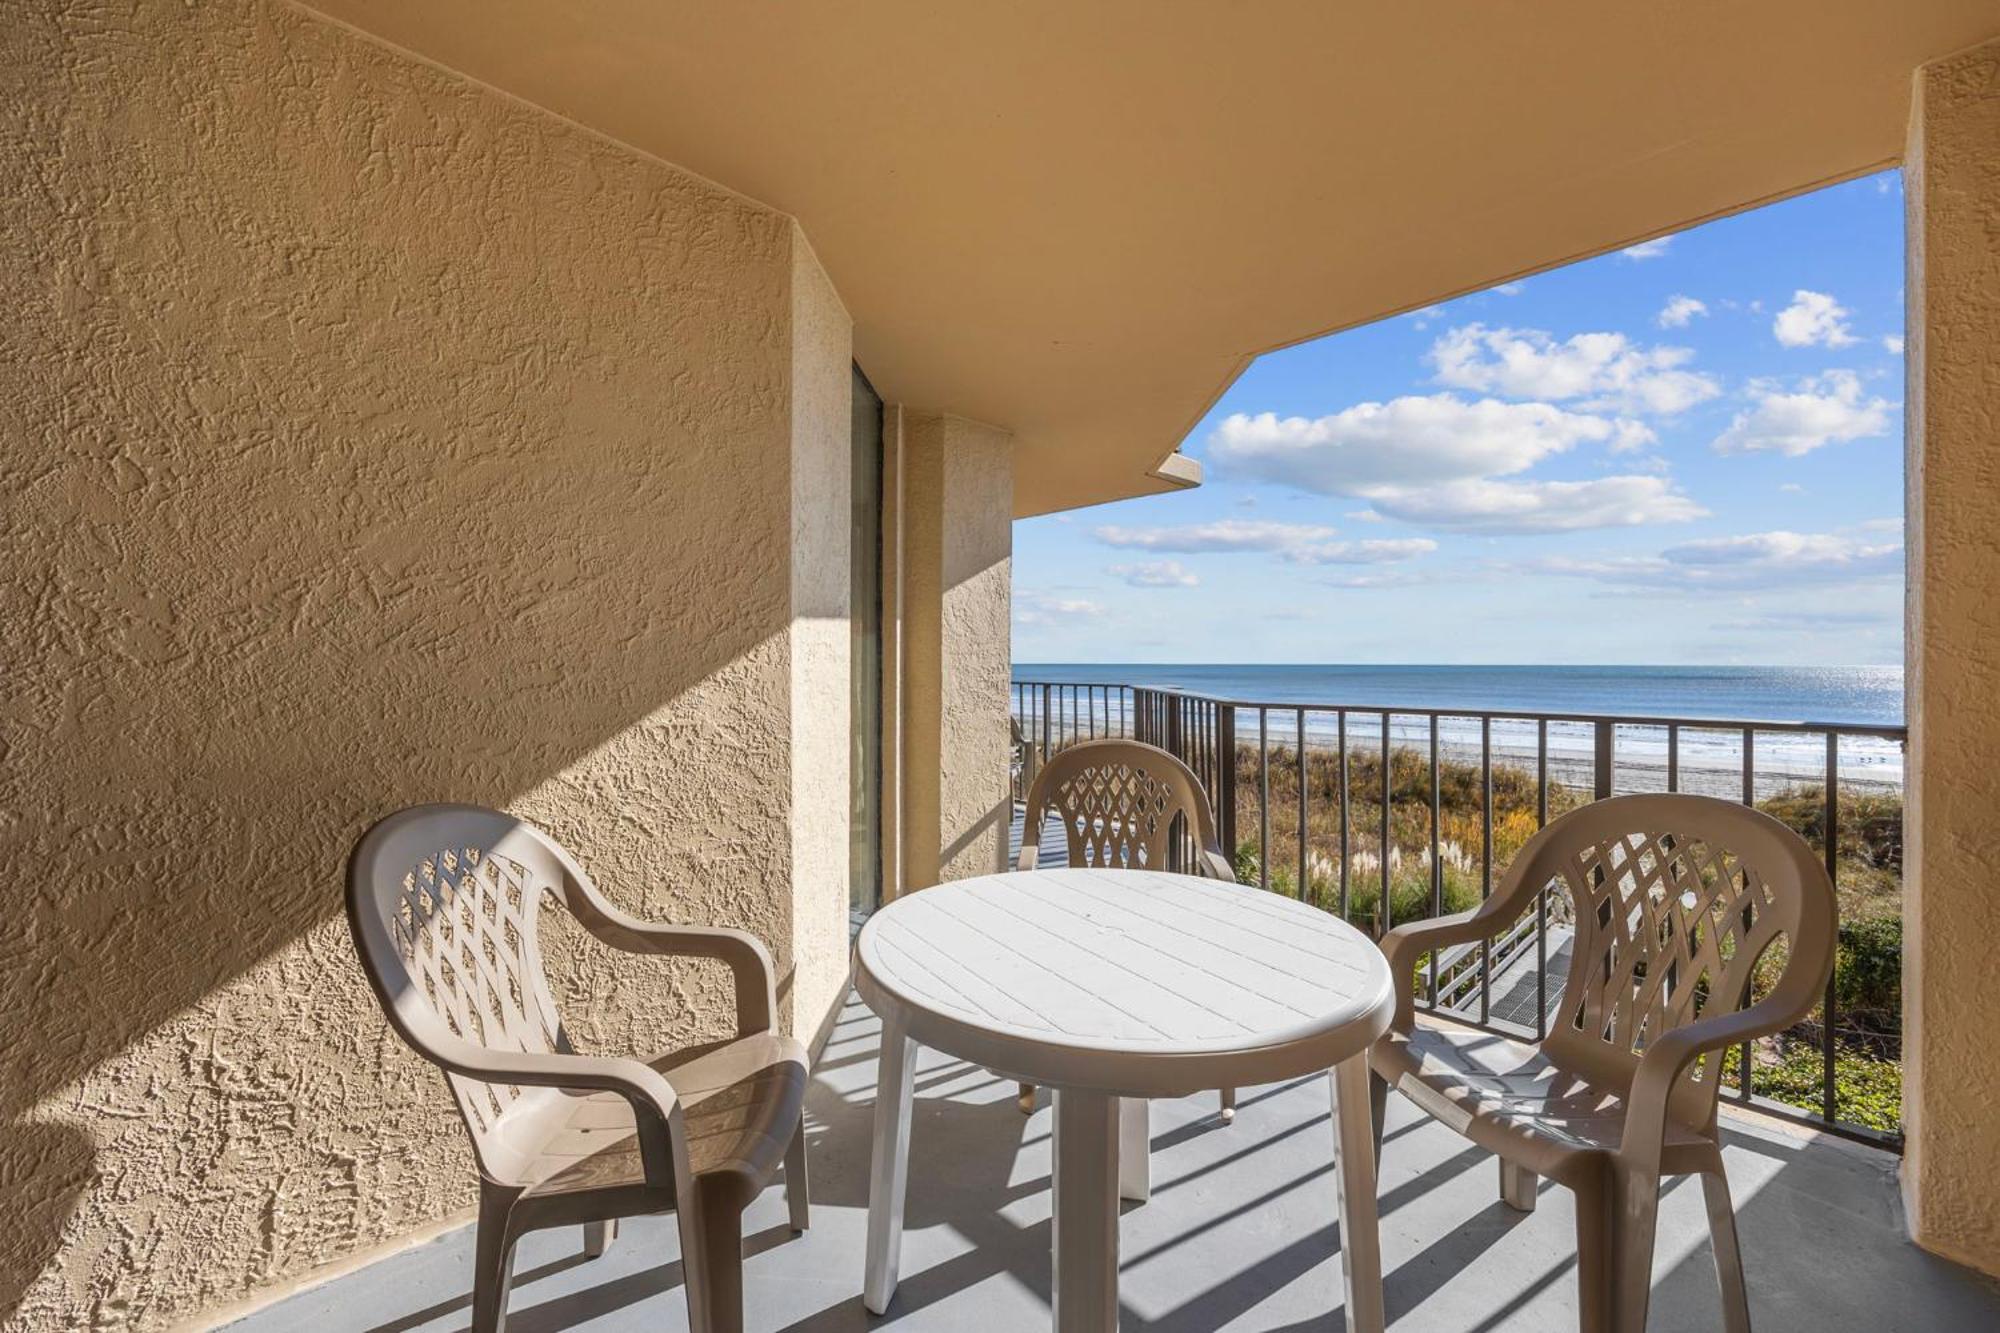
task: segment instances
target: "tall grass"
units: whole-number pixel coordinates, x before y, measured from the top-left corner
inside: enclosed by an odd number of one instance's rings
[[[1438,809],[1433,830],[1429,756],[1404,746],[1389,752],[1386,847],[1383,829],[1383,770],[1380,750],[1349,749],[1345,771],[1335,750],[1307,746],[1303,771],[1306,801],[1303,891],[1299,851],[1299,758],[1297,748],[1274,744],[1263,772],[1255,745],[1238,746],[1234,864],[1243,883],[1264,883],[1262,781],[1269,783],[1269,888],[1340,914],[1366,931],[1474,907],[1540,826],[1536,775],[1513,763],[1492,766],[1492,864],[1488,873],[1485,843],[1486,792],[1478,764],[1442,759],[1437,767]],[[1844,1119],[1891,1132],[1899,1127],[1902,803],[1897,793],[1841,788],[1836,880],[1841,922],[1836,969],[1836,1076],[1839,1113]],[[1755,1055],[1757,1091],[1801,1106],[1818,1107],[1819,1012],[1793,1031],[1761,1044]],[[1823,853],[1825,834],[1824,788],[1807,783],[1780,792],[1757,803]],[[1546,799],[1551,820],[1588,802],[1589,791],[1551,779]],[[1757,988],[1766,988],[1782,965],[1782,954],[1761,963]],[[1340,812],[1343,790],[1347,806],[1346,877],[1343,895]],[[1389,914],[1382,913],[1383,861],[1388,863]],[[1736,1078],[1733,1060],[1725,1081]]]

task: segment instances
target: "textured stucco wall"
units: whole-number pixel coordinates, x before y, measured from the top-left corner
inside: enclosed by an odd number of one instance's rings
[[[2000,1275],[2000,1118],[1993,1095],[2000,1082],[2000,992],[1983,982],[2000,950],[2000,606],[2000,313],[2000,41],[1928,66],[1917,73],[1906,171],[1909,258],[1907,366],[1909,610],[1906,685],[1911,757],[1906,829],[1905,1111],[1908,1133],[1903,1182],[1913,1234],[1927,1248]]]
[[[836,778],[820,753],[845,716],[845,630],[821,646],[819,623],[843,613],[793,547],[844,567],[845,506],[827,431],[845,420],[846,322],[786,218],[298,11],[254,0],[166,3],[12,5],[0,31],[0,563],[0,864],[0,1325],[39,1328],[168,1323],[414,1229],[472,1199],[471,1159],[437,1076],[402,1050],[374,1011],[338,916],[344,851],[368,821],[408,801],[454,797],[518,809],[575,848],[611,896],[648,915],[749,926],[771,943],[796,1013],[827,998],[825,959],[793,978],[794,950],[824,935],[844,900],[845,843],[826,830]],[[559,986],[583,1044],[643,1047],[721,1029],[728,989],[718,973],[575,951],[550,940]],[[793,671],[800,645],[843,655],[806,741],[825,780],[794,783],[794,714],[821,682]],[[825,529],[793,510],[828,507]]]
[[[1009,807],[1009,721],[1011,569],[1012,445],[1007,433],[953,416],[905,412],[902,419],[903,550],[904,888],[915,888],[1004,868]]]

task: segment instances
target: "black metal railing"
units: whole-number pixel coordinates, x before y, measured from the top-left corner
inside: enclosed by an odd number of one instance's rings
[[[1022,799],[1046,757],[1077,740],[1125,736],[1167,748],[1190,766],[1212,799],[1223,844],[1242,881],[1313,901],[1379,938],[1400,919],[1443,915],[1487,897],[1520,843],[1554,816],[1591,800],[1637,791],[1696,791],[1762,806],[1819,844],[1838,891],[1851,876],[1880,912],[1900,908],[1902,727],[1817,722],[1417,708],[1239,700],[1105,682],[1016,681],[1011,692],[1017,735],[1016,798]],[[1881,968],[1881,959],[1851,959],[1844,928],[1843,949],[1817,1017],[1774,1046],[1741,1048],[1725,1076],[1729,1100],[1885,1146],[1900,1146],[1900,1129],[1874,1074],[1846,1101],[1842,1073],[1901,1058],[1900,1014],[1893,1002],[1845,1016],[1839,1010],[1846,969]],[[1532,912],[1496,940],[1427,958],[1419,1002],[1427,1009],[1519,1039],[1546,1036],[1567,972],[1568,900],[1544,892]],[[1802,1071],[1809,1041],[1817,1048],[1817,1070]]]

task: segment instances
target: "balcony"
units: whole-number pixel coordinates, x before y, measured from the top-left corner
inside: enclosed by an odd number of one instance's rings
[[[1078,740],[1127,736],[1169,749],[1187,763],[1211,798],[1224,847],[1243,882],[1313,902],[1378,937],[1398,923],[1467,909],[1492,892],[1521,842],[1552,818],[1592,800],[1643,791],[1689,791],[1753,804],[1793,828],[1820,852],[1842,902],[1841,946],[1824,1004],[1812,1018],[1781,1038],[1741,1049],[1724,1072],[1725,1094],[1733,1103],[1895,1151],[1900,1149],[1903,728],[1816,721],[1401,708],[1380,701],[1234,700],[1119,683],[1027,680],[1013,685],[1017,799],[1047,756]],[[1547,1033],[1569,966],[1569,903],[1559,895],[1548,895],[1490,946],[1465,946],[1428,959],[1418,1004],[1428,1012],[1530,1041]],[[1063,844],[1059,829],[1041,831],[1044,849]]]
[[[877,1032],[874,1016],[850,998],[817,1069],[808,1105],[814,1185],[813,1230],[791,1239],[780,1191],[768,1191],[746,1219],[746,1326],[799,1333],[884,1327],[964,1333],[1048,1327],[1050,1110],[1021,1117],[1009,1082],[926,1050],[919,1059],[903,1279],[890,1313],[874,1320],[861,1308],[860,1289]],[[1127,1208],[1123,1221],[1122,1328],[1190,1332],[1334,1328],[1340,1292],[1326,1082],[1314,1079],[1242,1091],[1238,1120],[1223,1126],[1210,1096],[1155,1105],[1153,1199]],[[1969,1329],[2000,1324],[2000,1286],[1914,1248],[1903,1234],[1892,1154],[1733,1108],[1725,1111],[1729,1159],[1758,1330]],[[1503,1207],[1488,1156],[1391,1097],[1381,1178],[1385,1287],[1392,1328],[1531,1332],[1576,1326],[1569,1193],[1546,1185],[1532,1215]],[[686,1328],[672,1218],[630,1222],[607,1257],[586,1261],[573,1230],[535,1234],[522,1243],[508,1333]],[[236,1332],[435,1333],[466,1327],[472,1236],[468,1227],[279,1304],[233,1326]],[[1717,1301],[1699,1188],[1682,1181],[1663,1201],[1652,1330],[1711,1330]]]

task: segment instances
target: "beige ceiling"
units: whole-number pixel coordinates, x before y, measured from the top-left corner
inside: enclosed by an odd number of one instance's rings
[[[1254,355],[1888,164],[1900,154],[1912,69],[2000,32],[1997,0],[1462,0],[1455,4],[1392,0],[982,0],[316,0],[314,8],[797,216],[855,316],[857,358],[887,399],[1007,426],[1018,436],[1017,513],[1026,515],[1169,488],[1181,437]]]

